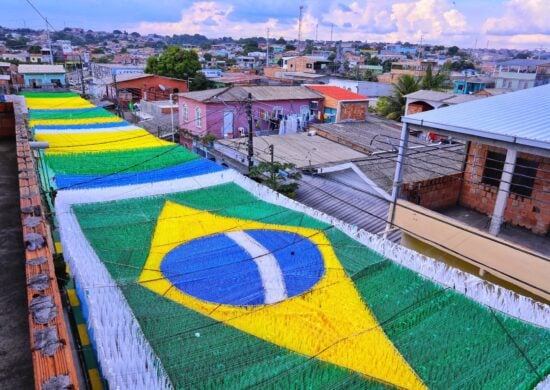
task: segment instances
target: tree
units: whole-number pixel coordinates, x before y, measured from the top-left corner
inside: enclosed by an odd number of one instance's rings
[[[205,60],[205,61],[210,62],[212,59],[212,54],[208,53],[205,53],[203,56]]]
[[[275,42],[275,44],[279,44],[286,45],[287,41],[282,37],[278,38]]]
[[[182,79],[184,79],[188,76],[194,76],[201,68],[197,53],[192,50],[185,50],[178,46],[169,46],[158,58],[153,56],[148,58],[144,72],[158,75]]]
[[[299,184],[296,180],[299,180],[302,176],[300,172],[295,169],[295,164],[289,163],[282,163],[275,161],[273,163],[265,162],[261,162],[257,165],[251,168],[250,173],[250,177],[255,180],[266,185],[270,188],[290,198],[294,198]]]
[[[457,55],[458,51],[459,51],[459,47],[455,46],[452,46],[448,48],[447,53],[448,56],[453,56]]]
[[[285,47],[285,50],[288,51],[292,51],[296,50],[296,46],[289,44],[288,43]]]
[[[202,72],[198,72],[194,74],[194,77],[190,80],[190,84],[189,87],[190,91],[196,91],[205,90],[209,88],[211,84],[211,83]]]
[[[115,30],[117,29],[113,30],[112,34],[115,35],[120,35],[123,33],[119,30]]]
[[[420,88],[418,81],[411,75],[402,75],[394,85],[393,95],[389,97],[381,97],[377,104],[377,110],[378,114],[387,118],[399,121],[404,114],[406,103],[406,99],[405,95],[418,91]]]
[[[134,38],[139,38],[141,35],[137,32],[132,32],[130,35]]]
[[[427,68],[426,73],[421,82],[421,88],[426,90],[430,90],[441,91],[445,89],[448,80],[446,74],[440,70],[433,76],[432,67],[430,63]]]
[[[32,54],[40,54],[41,52],[41,47],[37,45],[33,45],[28,48],[28,52]]]

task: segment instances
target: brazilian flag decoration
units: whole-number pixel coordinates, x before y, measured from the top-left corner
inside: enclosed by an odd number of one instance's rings
[[[35,138],[51,143],[41,173],[56,178],[45,180],[58,188],[56,211],[65,254],[74,275],[104,378],[114,387],[179,388],[375,388],[438,389],[459,388],[530,389],[547,383],[550,370],[550,331],[546,328],[530,324],[478,303],[389,260],[337,228],[274,196],[261,199],[253,184],[174,145],[152,138],[72,95],[38,96],[27,96]],[[111,122],[121,126],[106,127]]]

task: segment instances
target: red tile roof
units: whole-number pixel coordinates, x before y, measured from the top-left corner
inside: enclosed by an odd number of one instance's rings
[[[328,97],[333,98],[337,100],[366,100],[367,98],[366,96],[362,95],[352,92],[340,87],[328,85],[307,85],[307,87],[316,91]]]

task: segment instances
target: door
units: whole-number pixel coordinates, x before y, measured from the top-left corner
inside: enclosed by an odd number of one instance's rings
[[[233,136],[234,122],[234,112],[232,111],[224,111],[223,118],[223,134],[224,138],[232,138]]]

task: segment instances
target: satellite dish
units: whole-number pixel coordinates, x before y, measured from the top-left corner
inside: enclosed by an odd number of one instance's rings
[[[166,87],[161,84],[159,84],[159,88],[161,91],[165,91],[166,89]]]

